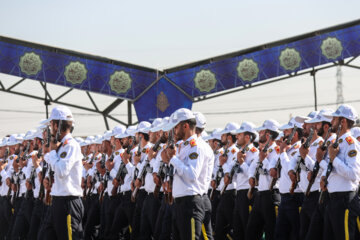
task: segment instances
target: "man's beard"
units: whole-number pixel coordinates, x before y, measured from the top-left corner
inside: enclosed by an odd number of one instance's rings
[[[322,126],[321,129],[317,131],[317,132],[319,136],[324,136],[322,135],[326,132],[324,132],[324,128]]]
[[[266,137],[263,137],[259,138],[259,143],[263,143],[261,144],[266,143]]]

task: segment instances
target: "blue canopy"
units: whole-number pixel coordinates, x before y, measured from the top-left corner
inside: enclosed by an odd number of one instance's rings
[[[112,96],[130,101],[134,104],[139,121],[150,120],[159,117],[169,116],[173,111],[181,107],[191,108],[194,101],[198,98],[228,90],[251,85],[255,86],[262,81],[281,76],[295,74],[299,71],[310,69],[329,63],[342,61],[350,57],[357,57],[360,53],[360,20],[352,22],[283,40],[212,58],[162,71],[91,55],[0,36],[0,72],[20,77],[63,86]]]

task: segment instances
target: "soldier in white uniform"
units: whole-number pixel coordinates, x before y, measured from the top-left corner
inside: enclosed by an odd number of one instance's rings
[[[357,197],[360,177],[360,170],[359,145],[356,139],[351,135],[350,130],[354,123],[357,119],[358,115],[355,109],[349,105],[343,104],[331,115],[333,118],[331,123],[333,128],[338,131],[340,127],[338,142],[333,143],[328,149],[330,161],[329,163],[332,167],[328,179],[327,189],[330,197],[326,210],[324,221],[324,239],[355,239],[356,223],[356,218],[357,214],[354,210],[359,208]],[[326,190],[324,184],[326,172],[322,176],[321,184],[322,190]]]
[[[255,179],[257,178],[258,185],[254,200],[254,204],[250,213],[246,230],[247,235],[247,239],[258,239],[262,236],[264,231],[267,240],[271,239],[275,239],[274,234],[276,219],[276,214],[280,201],[279,191],[277,187],[271,190],[269,189],[272,179],[269,174],[270,170],[271,162],[276,162],[279,157],[279,147],[276,145],[275,140],[279,134],[278,127],[279,129],[279,123],[274,120],[266,120],[261,127],[257,129],[259,132],[259,143],[264,144],[264,148],[259,149],[259,162],[253,161],[249,169],[248,174],[250,186],[255,186]]]
[[[245,230],[248,222],[249,214],[253,200],[248,198],[249,186],[249,169],[252,162],[258,162],[258,157],[259,153],[258,149],[254,147],[253,143],[256,137],[256,133],[255,124],[248,122],[243,122],[240,127],[240,128],[233,131],[232,134],[236,134],[237,141],[237,145],[242,149],[237,152],[236,159],[232,161],[236,163],[232,166],[237,166],[234,172],[234,180],[236,180],[236,190],[237,190],[235,203],[233,216],[234,218],[233,223],[234,235],[234,239],[246,239],[246,234]],[[225,173],[231,172],[231,169],[227,168],[229,169],[225,169]]]
[[[200,143],[202,143],[207,150],[205,151],[206,155],[206,162],[201,173],[202,178],[201,179],[202,186],[203,190],[203,194],[202,194],[204,206],[205,215],[203,223],[204,227],[202,230],[202,234],[204,239],[213,239],[213,232],[211,220],[212,210],[211,202],[208,195],[208,191],[210,187],[210,183],[212,179],[212,174],[214,167],[214,154],[210,146],[205,141],[202,136],[202,133],[206,133],[204,130],[206,126],[206,121],[205,117],[202,113],[198,112],[194,112],[196,119],[196,133]]]
[[[49,156],[45,159],[54,171],[54,182],[51,189],[52,203],[47,212],[41,232],[38,237],[41,239],[82,239],[83,235],[82,223],[84,208],[80,198],[82,195],[81,181],[82,173],[82,156],[80,146],[72,137],[71,132],[73,125],[74,119],[71,112],[67,107],[61,106],[57,106],[52,109],[51,115],[48,121],[51,127],[52,133],[55,137],[55,141],[51,141]]]
[[[174,213],[175,215],[174,220],[173,233],[174,239],[200,239],[201,233],[202,222],[204,218],[204,209],[202,197],[203,191],[201,184],[201,178],[200,174],[205,164],[206,149],[203,144],[198,144],[198,139],[195,132],[196,122],[194,114],[190,110],[182,108],[178,110],[174,113],[175,115],[171,122],[177,139],[181,139],[184,141],[181,147],[179,158],[176,154],[176,149],[168,148],[163,152],[162,157],[163,161],[170,164],[174,167],[174,177],[172,193],[174,198]]]
[[[279,190],[281,197],[281,202],[278,211],[278,215],[275,230],[275,239],[298,239],[300,221],[299,217],[299,213],[303,198],[303,194],[299,186],[295,189],[293,194],[289,193],[292,183],[288,174],[290,159],[294,157],[298,152],[301,144],[300,139],[302,138],[303,130],[302,128],[303,122],[298,122],[294,116],[288,123],[278,128],[283,131],[285,140],[280,144],[281,176],[279,180]],[[287,144],[287,139],[293,134],[290,144]],[[273,163],[271,168],[275,167],[275,163]]]
[[[233,225],[233,211],[235,202],[236,192],[236,179],[229,179],[225,174],[220,183],[219,187],[220,189],[220,200],[219,204],[217,208],[216,216],[215,231],[215,239],[225,239],[227,234],[229,234],[231,229]],[[221,136],[221,140],[224,147],[224,154],[219,157],[220,165],[223,169],[224,173],[228,175],[230,171],[236,162],[236,155],[239,150],[236,146],[236,136],[230,132],[232,132],[240,127],[237,123],[228,123],[225,127],[223,131],[220,132]]]

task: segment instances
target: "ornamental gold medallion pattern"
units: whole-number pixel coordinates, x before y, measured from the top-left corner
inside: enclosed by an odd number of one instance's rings
[[[212,71],[208,70],[202,70],[198,72],[197,71],[195,78],[194,77],[195,87],[197,88],[202,92],[209,92],[215,88],[217,81],[215,75]]]
[[[131,88],[132,80],[129,73],[128,73],[124,71],[115,71],[110,77],[109,83],[111,90],[119,94],[125,93]]]
[[[286,70],[290,70],[292,71],[296,69],[300,66],[301,59],[300,54],[296,49],[292,48],[287,48],[283,50],[282,50],[279,57],[280,65]]]
[[[78,61],[74,61],[76,62],[70,62],[65,68],[65,70],[64,75],[67,81],[73,84],[81,84],[87,77],[87,70],[84,64]]]
[[[22,72],[28,75],[36,75],[42,68],[42,61],[39,55],[34,53],[35,52],[30,52],[26,53],[21,57],[20,58],[19,64],[21,72]]]
[[[343,48],[341,43],[337,38],[331,37],[329,37],[324,40],[323,41],[321,45],[321,51],[324,56],[328,59],[335,59],[341,56]]]
[[[161,112],[165,112],[166,110],[170,105],[168,101],[168,99],[166,95],[165,95],[163,91],[161,91],[159,95],[158,93],[156,106]]]
[[[259,69],[258,64],[252,59],[243,59],[243,60],[239,62],[237,69],[238,75],[242,80],[247,81],[251,81],[257,78],[258,77]]]

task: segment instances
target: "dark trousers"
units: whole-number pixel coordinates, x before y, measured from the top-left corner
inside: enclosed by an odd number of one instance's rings
[[[279,207],[275,230],[275,239],[282,240],[292,240],[299,239],[299,233],[300,219],[299,214],[303,199],[304,193],[296,193],[292,194],[288,193],[286,194],[281,194],[281,202]]]
[[[236,190],[226,190],[220,197],[220,201],[217,210],[216,218],[215,231],[215,239],[226,239],[226,235],[229,234],[233,226],[233,217],[235,201],[236,194]]]
[[[146,240],[151,238],[154,235],[155,231],[155,227],[158,214],[161,203],[162,195],[162,193],[159,193],[159,198],[156,198],[153,193],[149,193],[151,194],[146,194],[143,205],[141,217],[141,234],[140,239]]]
[[[44,218],[45,214],[45,206],[42,201],[41,201],[38,199],[34,199],[33,202],[33,209],[32,211],[30,223],[28,235],[27,239],[31,240],[35,240],[38,238],[38,234],[39,230]]]
[[[154,237],[154,239],[161,240],[166,240],[171,239],[172,225],[172,219],[173,205],[168,205],[170,204],[166,203],[165,197],[163,197],[156,222]]]
[[[275,239],[275,235],[276,215],[277,209],[280,203],[280,195],[276,189],[272,191],[266,191],[256,192],[254,202],[248,221],[246,232],[247,239],[251,240],[256,239],[261,239],[264,231],[266,239],[267,240]]]
[[[176,240],[200,239],[201,232],[202,222],[204,218],[204,207],[202,198],[199,194],[194,196],[188,196],[177,198],[175,198],[174,212],[173,217],[173,239]]]
[[[0,240],[4,240],[5,239],[10,227],[10,223],[12,215],[12,208],[8,199],[6,198],[8,197],[2,196],[4,197],[0,197]]]
[[[140,235],[141,236],[140,232],[141,226],[141,215],[143,204],[146,194],[145,190],[144,189],[140,189],[138,192],[137,198],[136,199],[133,217],[132,222],[132,230],[131,239],[139,239]]]
[[[317,203],[313,213],[311,217],[311,219],[308,231],[307,230],[306,240],[314,240],[323,239],[323,235],[324,221],[325,211],[327,204],[329,200],[329,195],[327,191],[322,194],[324,194],[324,198],[322,202],[323,203]]]
[[[112,224],[111,225],[110,236],[105,239],[114,240],[115,240],[119,238],[119,234],[122,232],[128,232],[123,230],[128,228],[131,229],[131,226],[133,214],[135,206],[135,203],[131,202],[131,191],[127,191],[129,192],[125,192],[125,194],[121,193],[119,194],[119,198],[121,195],[121,203],[115,208],[115,212]],[[126,233],[127,237],[126,239],[129,239],[128,233]]]
[[[246,237],[245,231],[246,229],[249,217],[250,210],[254,199],[250,200],[247,198],[248,189],[243,189],[245,190],[238,190],[237,193],[235,203],[235,207],[233,215],[233,221],[234,239],[245,239]]]
[[[220,191],[216,190],[215,189],[213,199],[211,201],[212,212],[211,217],[212,228],[215,229],[216,218],[217,208],[220,201]]]
[[[32,211],[33,209],[33,199],[34,198],[31,197],[27,198],[22,198],[18,212],[15,219],[13,227],[11,237],[12,235],[12,239],[25,239],[28,233],[30,225]]]
[[[101,213],[100,211],[101,217],[101,239],[106,239],[110,237],[111,237],[111,235],[112,227],[116,212],[117,207],[121,204],[121,198],[119,195],[111,196],[109,196],[106,192],[101,205]]]
[[[213,233],[211,220],[212,214],[212,207],[211,202],[207,194],[202,195],[204,207],[205,214],[203,222],[202,231],[202,235],[201,239],[207,239],[212,240],[213,238]]]
[[[84,239],[87,240],[95,239],[96,237],[96,229],[95,227],[100,224],[100,211],[99,194],[94,194],[88,197],[88,208],[86,221],[84,231]]]
[[[23,197],[19,197],[14,199],[13,204],[11,207],[12,214],[10,219],[8,231],[7,235],[7,239],[11,239],[12,235],[12,234],[16,220],[17,217],[21,207],[22,203]]]
[[[305,239],[307,235],[309,228],[312,216],[317,207],[318,202],[320,193],[318,192],[320,191],[309,192],[309,196],[304,196],[304,198],[300,213],[300,223],[299,238],[301,239]]]
[[[50,240],[64,240],[75,239],[73,240],[83,239],[83,233],[82,222],[84,211],[82,200],[78,197],[57,197],[53,196],[52,204],[47,211],[42,227],[40,231],[38,239]]]
[[[338,192],[334,193],[329,193],[330,199],[326,208],[324,220],[324,239],[331,240],[350,239],[355,239],[356,222],[357,214],[353,210],[357,206],[355,195],[356,197],[356,192]],[[355,204],[355,206],[352,205]]]

